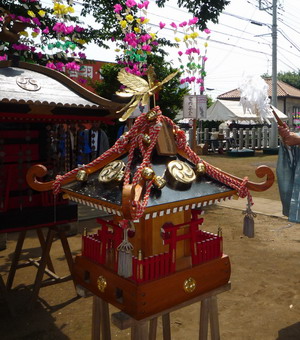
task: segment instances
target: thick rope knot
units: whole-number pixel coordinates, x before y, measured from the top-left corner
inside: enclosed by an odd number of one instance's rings
[[[238,190],[238,193],[239,197],[244,198],[247,196],[248,196],[249,192],[247,186],[246,186],[248,182],[248,177],[244,177],[243,181],[242,181]]]
[[[177,130],[176,137],[176,142],[177,144],[180,149],[184,149],[186,145],[186,139],[185,132],[181,130],[179,130],[178,132]]]
[[[64,177],[65,176],[57,175],[53,184],[52,187],[54,195],[57,195],[60,191],[61,187],[61,183]]]
[[[123,229],[124,229],[128,228],[129,222],[128,220],[124,219],[119,221],[119,226]]]

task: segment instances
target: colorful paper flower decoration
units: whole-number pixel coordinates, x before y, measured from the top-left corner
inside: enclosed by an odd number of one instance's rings
[[[4,42],[3,47],[0,53],[0,60],[7,60],[7,52],[18,54],[22,60],[37,60],[44,61],[47,67],[61,71],[67,69],[72,70],[79,69],[78,64],[75,68],[75,62],[67,63],[68,59],[77,55],[81,58],[85,58],[85,54],[80,52],[86,42],[80,37],[85,28],[77,25],[72,25],[73,22],[69,22],[69,15],[74,13],[74,8],[68,4],[68,0],[53,0],[53,9],[51,13],[44,11],[41,7],[41,2],[38,0],[21,0],[17,5],[22,5],[25,14],[13,13],[14,6],[11,6],[9,11],[0,8],[0,40]],[[54,23],[51,27],[46,25],[46,19],[53,19]],[[5,40],[5,29],[8,30],[8,36],[11,40]],[[15,30],[16,23],[23,28],[17,32]],[[5,41],[12,42],[9,46]],[[13,32],[9,31],[12,26]],[[47,59],[52,61],[47,63]],[[62,60],[67,60],[63,64]],[[74,51],[79,50],[77,53]]]
[[[178,55],[178,59],[181,66],[180,67],[182,71],[181,84],[190,84],[193,93],[203,93],[204,89],[204,79],[206,75],[205,68],[205,63],[207,59],[207,51],[210,29],[206,29],[201,33],[205,33],[206,38],[201,38],[200,34],[197,30],[196,25],[199,19],[195,17],[188,21],[184,21],[178,25],[171,23],[170,25],[174,30],[174,39],[178,44],[179,48]],[[204,45],[199,43],[204,39],[205,39]],[[203,49],[198,48],[202,45]]]
[[[148,24],[149,20],[147,17],[147,10],[149,5],[149,1],[145,1],[137,4],[134,0],[126,0],[126,7],[123,8],[121,4],[114,5],[115,14],[123,34],[122,42],[117,44],[116,52],[122,51],[122,55],[120,58],[119,63],[124,65],[127,72],[141,77],[147,73],[147,56],[152,53],[153,47],[158,45],[156,33],[151,33],[151,28]],[[166,26],[161,22],[158,27],[162,29]],[[142,15],[136,15],[136,13],[140,13]]]

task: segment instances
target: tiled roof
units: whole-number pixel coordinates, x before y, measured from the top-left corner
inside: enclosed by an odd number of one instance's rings
[[[280,97],[295,97],[300,98],[300,90],[282,81],[278,80],[277,83],[277,96]],[[222,94],[217,97],[219,99],[240,99],[240,91],[239,89],[236,89],[229,91]],[[265,80],[268,85],[268,96],[272,98],[272,79],[270,78],[266,78]]]

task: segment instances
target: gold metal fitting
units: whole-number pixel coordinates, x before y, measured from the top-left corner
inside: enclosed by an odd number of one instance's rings
[[[87,181],[88,177],[88,173],[84,170],[82,170],[82,169],[78,171],[76,175],[76,179],[79,181],[83,182]]]
[[[206,167],[204,163],[203,162],[199,162],[198,164],[197,162],[196,169],[196,173],[201,176],[202,174],[203,176],[206,172]]]
[[[99,182],[106,183],[113,182],[111,181],[116,181],[120,182],[123,178],[124,174],[123,170],[125,166],[124,162],[120,160],[116,160],[106,165],[101,171],[98,177]]]
[[[115,179],[117,182],[121,182],[123,180],[124,176],[124,171],[120,171],[116,177]]]
[[[166,177],[168,184],[172,187],[178,190],[186,190],[190,188],[193,182],[196,178],[195,172],[194,171],[189,165],[189,164],[179,160],[174,160],[170,162],[169,162],[167,166]]]
[[[195,290],[196,286],[196,280],[191,277],[189,277],[189,278],[185,280],[183,284],[183,288],[186,293],[191,293]]]
[[[152,121],[156,119],[159,114],[159,113],[153,110],[150,110],[146,115],[147,119],[150,121]]]
[[[142,138],[143,142],[147,145],[150,145],[151,141],[151,139],[149,135],[148,134],[144,134]]]
[[[163,177],[159,176],[154,176],[153,180],[153,184],[159,189],[161,189],[166,185],[166,181]]]
[[[141,175],[142,175],[143,178],[147,180],[151,180],[155,175],[155,174],[152,168],[148,167],[145,167],[142,171]]]
[[[103,293],[105,290],[107,286],[107,282],[104,276],[99,276],[97,280],[97,286],[99,290],[99,291]]]

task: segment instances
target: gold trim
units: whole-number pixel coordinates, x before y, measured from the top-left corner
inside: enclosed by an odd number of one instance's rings
[[[105,290],[107,286],[107,282],[105,278],[105,277],[100,275],[97,280],[97,286],[100,292],[104,293]]]
[[[192,293],[196,288],[196,280],[191,277],[189,277],[189,278],[185,280],[183,284],[183,288],[186,293]]]

